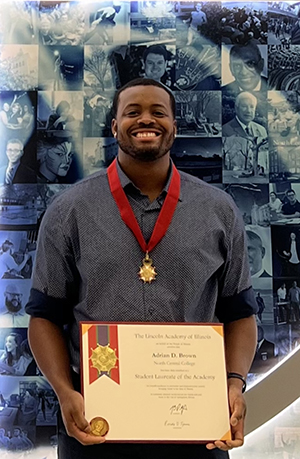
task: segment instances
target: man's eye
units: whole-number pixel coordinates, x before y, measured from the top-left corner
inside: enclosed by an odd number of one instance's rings
[[[164,113],[160,111],[155,111],[154,114],[156,116],[164,116]]]
[[[127,113],[127,116],[135,116],[139,113],[136,111],[131,111]]]

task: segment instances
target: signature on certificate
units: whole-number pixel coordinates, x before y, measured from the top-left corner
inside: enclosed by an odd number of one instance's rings
[[[186,404],[183,404],[179,403],[175,405],[172,405],[170,408],[170,414],[178,414],[182,415],[188,409]]]

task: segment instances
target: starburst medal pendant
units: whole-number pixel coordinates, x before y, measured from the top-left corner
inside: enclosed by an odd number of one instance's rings
[[[152,260],[149,256],[148,252],[147,251],[145,257],[142,262],[143,264],[140,268],[139,274],[139,278],[145,283],[151,283],[156,278],[157,274],[154,266],[152,266],[153,261]]]

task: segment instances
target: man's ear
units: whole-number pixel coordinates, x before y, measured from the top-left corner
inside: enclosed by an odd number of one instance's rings
[[[174,136],[178,135],[177,134],[177,122],[175,119],[173,122]]]
[[[117,135],[117,122],[115,118],[114,118],[111,123],[111,130],[114,137],[118,136]]]
[[[264,258],[266,251],[265,247],[263,247],[261,248],[262,254],[262,258]]]

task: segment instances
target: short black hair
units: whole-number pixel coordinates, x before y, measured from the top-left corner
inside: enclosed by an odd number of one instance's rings
[[[165,46],[163,45],[150,45],[150,46],[146,48],[143,54],[143,59],[145,63],[147,57],[150,53],[155,54],[161,55],[164,57],[165,61],[168,59],[168,52]]]
[[[170,104],[172,113],[175,120],[176,114],[176,105],[175,98],[171,90],[167,87],[161,83],[155,80],[147,78],[138,78],[133,80],[132,80],[116,91],[113,99],[112,108],[112,115],[114,119],[116,117],[119,101],[119,97],[122,92],[127,89],[131,87],[140,86],[155,86],[160,88],[166,91],[170,98]]]
[[[230,50],[230,59],[237,57],[241,59],[246,62],[249,61],[249,56],[250,54],[252,61],[253,59],[253,65],[258,73],[260,74],[262,72],[264,64],[264,60],[261,54],[259,47],[255,44],[254,44],[250,42],[248,44],[244,45],[242,45],[238,44],[233,46]],[[249,51],[249,55],[245,56],[245,51]]]

